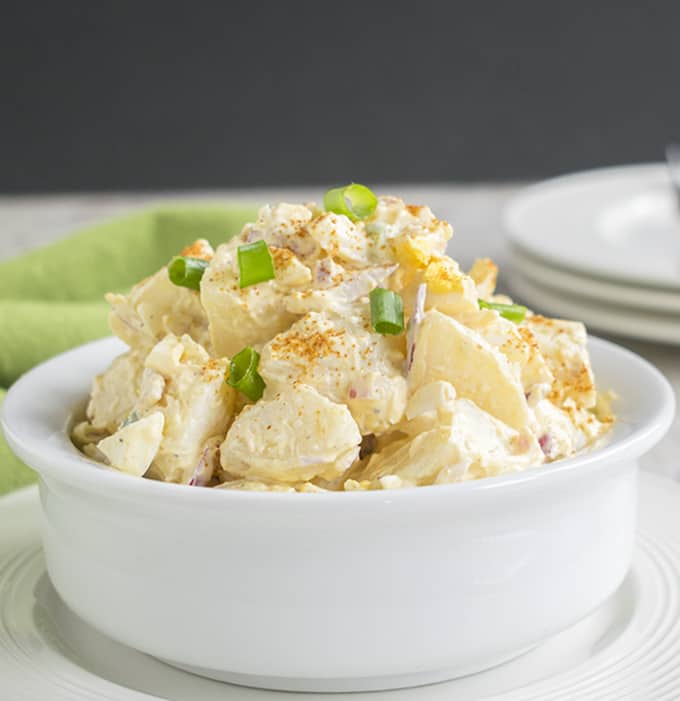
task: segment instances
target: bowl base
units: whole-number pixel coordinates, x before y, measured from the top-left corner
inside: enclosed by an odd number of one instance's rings
[[[447,681],[477,673],[498,666],[523,655],[536,646],[532,645],[521,650],[483,664],[464,668],[456,667],[413,673],[368,677],[316,678],[251,675],[187,665],[160,658],[156,658],[171,666],[193,674],[240,686],[279,691],[328,693],[385,691],[420,686]]]

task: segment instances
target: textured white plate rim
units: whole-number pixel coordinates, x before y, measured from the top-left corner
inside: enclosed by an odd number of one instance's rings
[[[566,291],[556,291],[529,279],[516,276],[507,283],[515,297],[528,306],[552,315],[581,320],[590,328],[626,337],[676,345],[680,344],[680,322],[672,317],[655,316],[639,310],[621,309],[569,295]]]
[[[526,682],[523,676],[540,658],[528,656],[472,677],[414,689],[341,696],[348,699],[398,699],[418,701],[450,698],[504,701],[561,701],[629,698],[650,701],[677,699],[680,692],[680,669],[675,662],[680,646],[680,541],[672,535],[680,531],[680,485],[665,478],[642,473],[640,530],[634,563],[624,596],[632,596],[632,614],[609,622],[605,640],[599,643],[591,638],[581,641],[587,647],[560,671]],[[213,699],[334,698],[323,695],[300,695],[239,688],[196,677],[162,665],[144,655],[114,644],[137,664],[130,672],[125,658],[109,660],[104,668],[123,670],[114,681],[76,662],[80,651],[71,647],[70,641],[53,620],[51,626],[39,625],[34,612],[33,592],[39,577],[44,579],[44,562],[36,563],[38,533],[33,520],[27,517],[37,515],[36,488],[29,488],[0,499],[0,513],[15,512],[14,528],[0,538],[0,665],[4,692],[14,701],[29,699],[136,701],[166,698],[156,690],[171,687],[173,680],[182,682],[182,693],[168,695],[172,698]],[[25,573],[7,584],[7,569]],[[144,675],[162,675],[163,679],[143,679]],[[559,644],[558,635],[543,644]],[[195,686],[197,694],[183,693]],[[13,550],[7,543],[20,543]],[[629,696],[633,688],[640,696]]]
[[[639,164],[625,164],[570,173],[545,180],[529,186],[523,189],[509,200],[502,212],[502,224],[507,237],[516,247],[553,266],[578,273],[583,273],[606,280],[638,284],[656,289],[680,291],[680,276],[660,275],[655,276],[647,275],[633,269],[627,269],[624,274],[619,270],[615,270],[591,256],[587,259],[554,253],[545,247],[545,239],[538,245],[534,240],[533,232],[529,230],[523,219],[530,207],[547,196],[552,197],[564,190],[577,185],[596,187],[614,179],[635,180],[644,185],[645,181],[657,183],[667,182],[671,194],[671,187],[666,165],[662,163],[641,163]],[[551,222],[546,222],[537,227],[544,231],[549,230]],[[553,215],[559,218],[559,210]]]
[[[512,268],[534,282],[555,290],[562,291],[572,296],[606,303],[617,307],[638,310],[648,310],[655,314],[676,314],[676,321],[680,324],[680,291],[675,293],[648,287],[621,283],[594,277],[558,267],[541,260],[511,245]]]
[[[307,494],[205,489],[143,479],[112,470],[86,457],[73,446],[66,433],[71,411],[87,397],[91,376],[81,376],[81,368],[92,366],[92,357],[102,364],[100,372],[106,367],[115,350],[121,351],[125,348],[117,339],[104,338],[63,353],[35,367],[12,385],[3,402],[0,423],[10,447],[30,465],[38,466],[45,477],[64,481],[82,488],[148,503],[151,497],[172,499],[179,505],[194,509],[199,504],[222,509],[225,503],[281,505],[295,508],[324,509],[327,500],[346,505],[350,512],[360,503],[407,504],[426,508],[432,499],[470,499],[472,494],[495,493],[526,488],[527,484],[539,480],[568,478],[572,471],[592,468],[618,458],[634,459],[643,453],[668,431],[675,413],[675,395],[667,380],[652,364],[627,349],[599,338],[590,337],[591,350],[606,354],[609,362],[624,361],[637,376],[644,377],[645,388],[654,387],[654,406],[631,432],[573,457],[518,473],[460,483],[389,490]],[[44,416],[50,412],[63,416],[63,424],[46,429]],[[78,371],[80,387],[73,387],[74,370]]]

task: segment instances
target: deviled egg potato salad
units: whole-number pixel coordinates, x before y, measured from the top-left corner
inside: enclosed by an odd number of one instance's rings
[[[489,259],[478,259],[466,273],[444,252],[453,230],[426,206],[407,205],[399,197],[377,196],[360,184],[327,191],[322,208],[313,203],[267,205],[240,233],[214,250],[205,240],[197,239],[157,273],[135,285],[127,295],[109,293],[111,331],[130,347],[94,380],[84,421],[74,426],[73,440],[87,455],[119,471],[156,480],[227,489],[298,492],[389,489],[465,481],[528,469],[580,452],[609,429],[612,419],[596,390],[582,323],[540,316],[494,293],[498,267]]]

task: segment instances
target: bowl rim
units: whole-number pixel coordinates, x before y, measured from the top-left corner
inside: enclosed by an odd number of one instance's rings
[[[645,381],[648,392],[655,392],[659,398],[655,408],[634,430],[619,439],[607,441],[604,445],[571,457],[514,473],[449,484],[427,485],[390,490],[363,490],[347,492],[332,491],[310,494],[295,492],[267,492],[206,488],[195,489],[183,484],[176,484],[141,478],[114,470],[82,454],[71,442],[68,429],[72,424],[73,406],[65,411],[62,433],[38,440],[27,434],[15,414],[15,408],[21,406],[32,383],[76,362],[79,354],[97,352],[114,342],[124,351],[122,343],[111,336],[81,345],[50,358],[24,374],[8,389],[0,414],[0,425],[11,448],[27,465],[44,477],[104,495],[113,495],[181,499],[185,504],[200,503],[289,503],[298,508],[302,503],[317,504],[357,504],[357,500],[372,500],[388,503],[417,499],[430,499],[435,495],[449,499],[474,494],[486,494],[512,490],[516,487],[564,478],[571,474],[599,465],[611,464],[612,458],[623,458],[629,462],[635,460],[660,440],[670,427],[675,415],[675,393],[667,379],[653,364],[631,351],[610,341],[589,335],[589,343],[609,354],[625,359]],[[59,401],[56,397],[52,402],[53,407]]]

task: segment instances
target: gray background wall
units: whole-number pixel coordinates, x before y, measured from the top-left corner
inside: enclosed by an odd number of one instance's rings
[[[680,138],[680,1],[620,3],[577,0],[566,2],[403,2],[224,2],[220,3],[64,2],[4,4],[0,29],[0,192],[167,188],[365,181],[498,180],[541,177],[569,170],[621,162],[659,159],[666,141]]]

